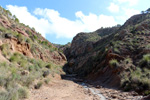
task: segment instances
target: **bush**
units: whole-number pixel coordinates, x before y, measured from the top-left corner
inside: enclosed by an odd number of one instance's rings
[[[30,76],[31,75],[22,77],[20,81],[21,81],[23,86],[29,87],[33,82],[35,78],[32,76],[34,75]]]
[[[10,58],[9,60],[12,62],[18,62],[19,60],[23,60],[19,58],[21,58],[21,54],[18,53],[14,53]]]
[[[5,76],[0,76],[0,85],[1,87],[5,85],[6,81],[4,77]]]
[[[51,69],[52,65],[50,64],[49,64],[45,66],[46,68]]]
[[[50,82],[50,79],[48,78],[43,81],[47,84]]]
[[[2,52],[2,53],[4,56],[5,57],[9,56],[10,54],[10,44],[9,44],[5,43],[7,44],[2,44],[0,48],[1,48]]]
[[[11,61],[9,62],[13,62],[18,61],[18,58],[15,56],[11,56],[9,60]]]
[[[0,91],[0,100],[8,100],[8,93],[5,91]]]
[[[132,63],[132,59],[130,58],[126,58],[125,61],[126,64]]]
[[[137,92],[142,93],[144,95],[145,95],[149,94],[150,86],[150,81],[148,77],[147,78],[147,74],[149,74],[149,70],[147,68],[147,71],[143,71],[143,68],[142,70],[138,67],[137,66],[136,70],[131,70],[131,71],[130,75],[125,75],[124,73],[124,78],[122,78],[121,86],[122,86],[125,91],[128,91],[133,90]],[[146,70],[145,68],[144,70]],[[126,77],[128,78],[125,78]]]
[[[41,87],[43,83],[41,81],[37,83],[34,87],[35,89],[39,89]]]
[[[31,71],[35,70],[34,69],[34,67],[33,66],[29,66],[28,70]]]
[[[11,87],[8,89],[8,93],[7,98],[8,96],[7,100],[18,100],[19,99],[17,89],[17,87]]]
[[[0,31],[5,32],[8,30],[2,26],[0,26]]]
[[[34,39],[37,40],[39,38],[35,35],[33,35]]]
[[[24,42],[25,38],[23,35],[19,34],[18,33],[17,37],[19,41],[20,42]]]
[[[41,68],[45,66],[45,64],[40,58],[37,62],[40,69]]]
[[[144,95],[149,95],[150,94],[150,90],[148,90],[144,92]]]
[[[50,74],[49,70],[43,72],[43,77],[45,77],[49,75]]]
[[[27,43],[31,43],[31,39],[27,38],[26,41]]]
[[[18,90],[18,95],[20,99],[28,98],[29,95],[27,94],[29,94],[27,88],[24,87],[20,87]]]
[[[47,46],[48,45],[48,41],[42,41],[42,44]]]
[[[114,68],[115,67],[117,67],[119,63],[118,62],[116,59],[113,59],[109,61],[110,66]]]
[[[143,67],[141,68],[145,67],[150,69],[150,54],[146,54],[146,56],[145,54],[140,62],[140,67]]]

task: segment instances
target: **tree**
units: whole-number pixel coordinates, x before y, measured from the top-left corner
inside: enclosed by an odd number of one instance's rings
[[[141,14],[144,14],[145,12],[146,11],[141,11]]]
[[[19,20],[14,14],[13,17],[16,23],[17,21],[19,24]]]
[[[150,8],[149,8],[145,11],[141,11],[141,14],[150,13]]]
[[[148,13],[150,13],[150,8],[149,8],[145,11]]]

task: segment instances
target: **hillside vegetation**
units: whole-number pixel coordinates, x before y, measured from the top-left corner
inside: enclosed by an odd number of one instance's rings
[[[17,100],[21,99],[28,98],[28,89],[32,88],[39,89],[42,84],[47,83],[51,80],[47,77],[50,74],[58,73],[59,74],[63,65],[66,61],[66,59],[64,55],[60,52],[59,52],[57,48],[43,37],[42,37],[40,33],[36,32],[35,29],[25,25],[23,23],[19,23],[19,20],[7,10],[3,9],[5,8],[0,7],[0,100]]]

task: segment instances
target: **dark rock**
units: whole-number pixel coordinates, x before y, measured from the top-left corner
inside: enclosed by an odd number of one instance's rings
[[[5,38],[12,38],[12,37],[11,33],[6,33],[5,36]]]

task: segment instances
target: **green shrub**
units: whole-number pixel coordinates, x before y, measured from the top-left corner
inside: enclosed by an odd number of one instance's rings
[[[119,55],[120,53],[120,52],[118,48],[114,48],[114,52],[118,53]]]
[[[117,67],[119,63],[118,62],[116,59],[113,59],[109,61],[110,66],[114,68],[115,67]]]
[[[149,95],[150,94],[150,90],[148,90],[144,92],[144,95]]]
[[[51,44],[47,47],[52,48],[52,45]]]
[[[31,64],[28,68],[29,71],[33,71],[34,69],[34,68]]]
[[[10,58],[9,60],[12,62],[14,62],[18,63],[21,67],[25,68],[29,65],[28,61],[29,57],[28,59],[27,57],[23,55],[18,53],[14,53]]]
[[[27,88],[24,87],[20,87],[18,90],[18,95],[20,99],[28,98],[29,95],[27,94],[29,94]]]
[[[8,100],[8,93],[5,91],[0,91],[0,100]]]
[[[30,36],[32,36],[32,32],[27,30],[26,29],[26,33]],[[28,25],[27,27],[29,27]]]
[[[6,80],[5,80],[4,76],[0,76],[0,85],[1,87],[5,85],[6,84]]]
[[[19,19],[14,15],[13,17],[14,17],[15,22],[19,23]]]
[[[126,58],[125,61],[126,64],[132,63],[132,62],[131,58]]]
[[[43,81],[47,84],[50,82],[50,79],[48,78]]]
[[[2,26],[0,26],[0,31],[5,32],[6,32],[7,29]]]
[[[33,35],[34,39],[37,40],[39,38],[35,35]]]
[[[9,56],[11,54],[10,51],[10,44],[6,43],[7,44],[2,44],[0,47],[2,51],[2,53],[4,56],[5,57]]]
[[[39,89],[42,85],[43,84],[42,81],[38,82],[34,87],[35,89]]]
[[[18,96],[17,87],[10,87],[8,90],[8,95],[6,96],[8,96],[7,100],[18,100],[20,98]]]
[[[27,43],[31,43],[31,39],[27,38],[26,41]]]
[[[48,45],[48,41],[42,41],[43,46],[44,45]]]
[[[9,60],[11,61],[9,62],[13,62],[18,61],[18,58],[15,56],[11,56]]]
[[[25,76],[24,76],[19,80],[21,81],[23,86],[29,87],[34,81],[35,77],[34,79],[34,73],[33,75]]]
[[[11,72],[11,76],[12,80],[19,80],[20,78],[20,76],[17,72],[17,68],[16,67],[12,67],[11,69],[10,67]]]
[[[47,64],[45,67],[49,69],[51,69],[52,65],[51,64]]]
[[[40,59],[37,61],[39,68],[41,68],[45,66],[45,62]]]
[[[45,77],[49,75],[50,74],[49,70],[43,72],[43,77]]]
[[[35,64],[36,64],[36,60],[34,59],[30,59],[30,63]]]
[[[18,34],[17,37],[19,41],[20,42],[24,42],[25,38],[22,34]]]
[[[21,58],[21,54],[20,54],[16,52],[17,53],[15,53],[11,56],[9,60],[12,62],[18,62],[19,60],[23,60]]]
[[[132,90],[143,93],[144,95],[149,94],[150,86],[150,81],[148,77],[147,76],[148,74],[146,73],[149,73],[149,70],[147,69],[148,70],[143,72],[143,69],[142,69],[138,67],[137,66],[136,70],[131,70],[130,75],[125,75],[124,73],[124,78],[122,78],[121,85],[125,91],[129,91]]]
[[[150,69],[150,54],[146,54],[146,56],[145,54],[140,62],[140,67],[143,67],[141,68],[145,67]]]

